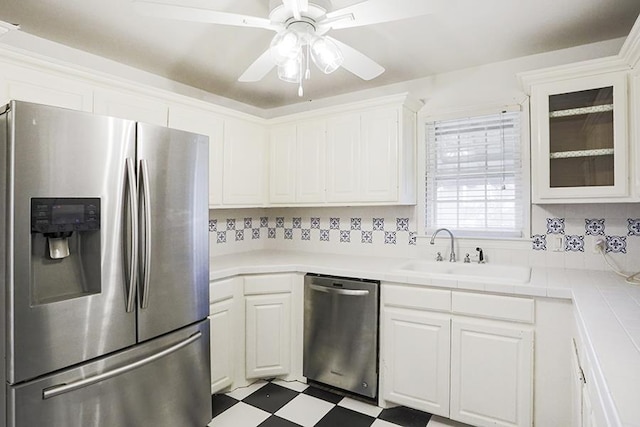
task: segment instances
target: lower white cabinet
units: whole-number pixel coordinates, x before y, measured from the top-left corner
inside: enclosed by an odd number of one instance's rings
[[[291,295],[287,293],[268,295],[251,295],[246,297],[246,378],[253,378],[270,377],[289,374],[290,370],[291,336]]]
[[[382,318],[385,340],[383,351],[384,368],[385,372],[384,400],[445,417],[449,417],[450,321],[450,315],[424,311],[392,307],[384,309]]]
[[[235,382],[237,375],[236,359],[241,356],[243,349],[238,347],[238,335],[242,335],[244,331],[243,324],[242,307],[240,299],[241,294],[242,279],[235,277],[212,282],[210,286],[210,334],[211,376],[211,392],[215,393],[230,387]]]
[[[292,303],[294,287],[303,287],[295,281],[301,275],[284,273],[278,274],[249,275],[244,277],[245,313],[245,375],[247,379],[260,378],[268,378],[288,375],[292,372],[293,330]]]
[[[532,426],[533,358],[533,331],[530,327],[476,319],[454,319],[452,321],[451,350],[451,399],[450,418],[476,426]]]
[[[459,291],[454,291],[401,284],[384,283],[382,287],[381,314],[381,367],[382,405],[397,404],[439,415],[475,426],[529,427],[533,425],[533,405],[534,319],[535,305],[533,299]]]

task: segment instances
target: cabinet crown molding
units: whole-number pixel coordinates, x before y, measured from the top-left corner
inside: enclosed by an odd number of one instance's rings
[[[631,67],[635,69],[640,65],[640,18],[639,16],[625,41],[620,51],[619,56],[623,58],[626,62]]]
[[[532,86],[538,84],[564,80],[570,80],[595,75],[629,71],[632,67],[619,55],[601,58],[585,61],[519,73],[517,75],[520,84],[526,94],[531,95]]]

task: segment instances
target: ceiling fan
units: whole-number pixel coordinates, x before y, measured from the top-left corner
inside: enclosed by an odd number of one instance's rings
[[[311,60],[324,73],[331,73],[341,66],[364,80],[370,80],[382,74],[385,69],[366,55],[326,34],[331,30],[337,30],[399,20],[431,13],[434,9],[434,2],[426,0],[360,0],[349,6],[332,11],[331,0],[271,0],[269,17],[265,18],[219,11],[208,8],[158,2],[151,0],[132,0],[134,6],[139,12],[149,16],[244,27],[261,28],[277,32],[268,49],[253,62],[237,80],[243,82],[254,82],[260,80],[276,66],[280,80],[297,83],[299,96],[303,95],[303,81],[310,78],[310,64]]]

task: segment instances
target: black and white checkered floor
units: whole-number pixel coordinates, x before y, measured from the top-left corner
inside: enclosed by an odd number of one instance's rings
[[[212,395],[213,419],[207,427],[375,427],[469,427],[463,424],[422,412],[402,407],[385,409],[301,383],[276,380],[270,382],[260,381],[245,388],[240,388],[226,394]]]

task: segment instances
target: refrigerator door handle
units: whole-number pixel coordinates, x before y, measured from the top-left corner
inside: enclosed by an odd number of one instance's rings
[[[132,158],[126,158],[126,164],[127,178],[131,228],[130,236],[131,238],[131,244],[129,256],[129,276],[126,303],[126,312],[132,312],[135,308],[135,301],[136,281],[138,274],[138,237],[139,233],[138,222],[138,212],[136,182],[134,164]]]
[[[147,308],[149,303],[150,273],[151,255],[151,246],[152,242],[151,237],[151,226],[150,189],[148,163],[146,159],[140,159],[141,181],[141,192],[143,204],[144,224],[144,257],[142,269],[142,292],[140,304],[142,309]]]
[[[43,390],[43,399],[48,399],[83,388],[128,372],[160,359],[185,347],[196,341],[202,337],[202,332],[198,332],[187,338],[169,347],[164,350],[132,363],[106,372],[80,380],[69,383],[51,387]]]

